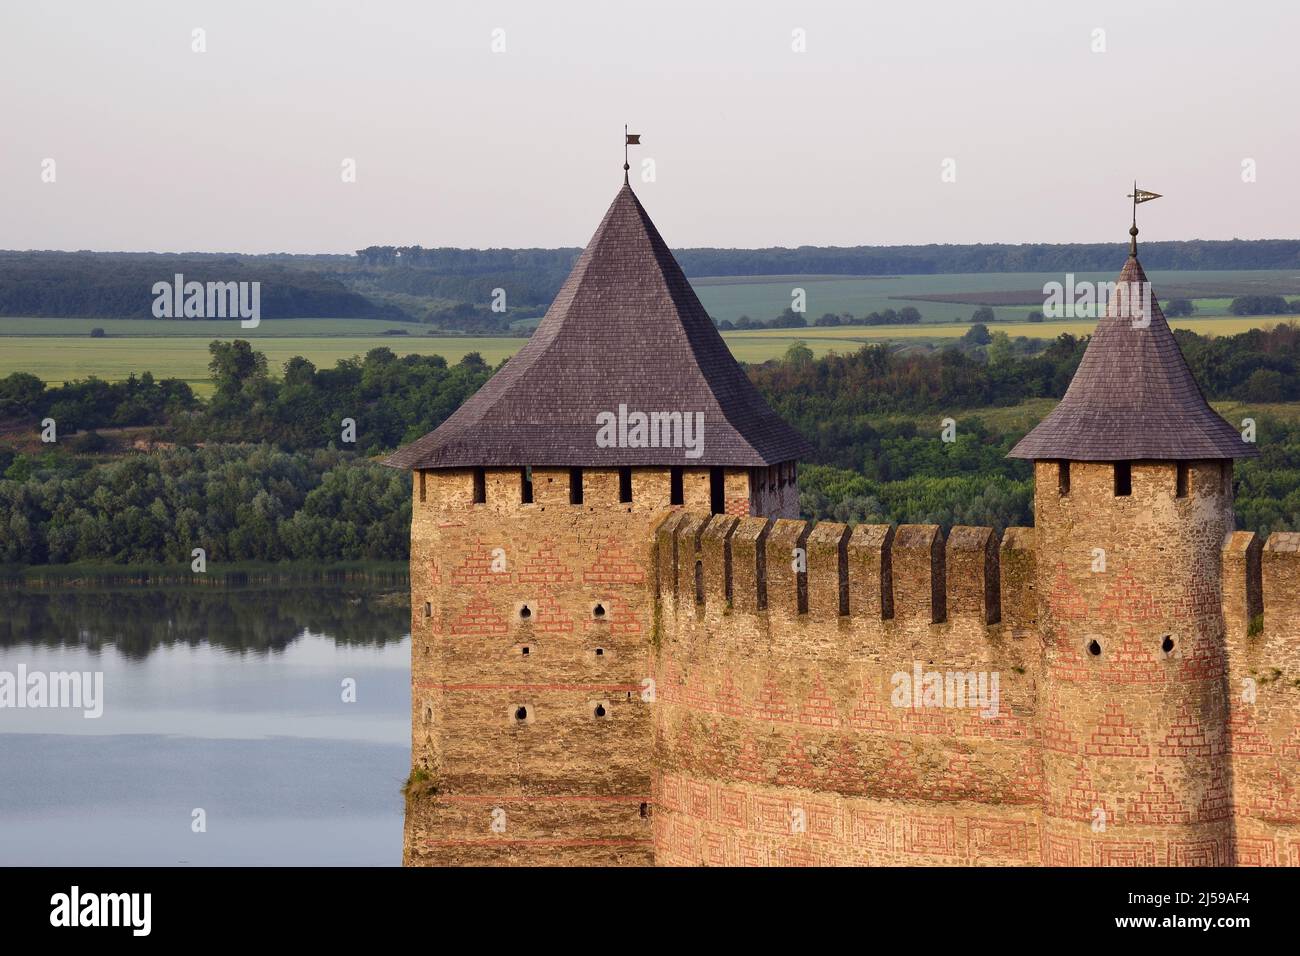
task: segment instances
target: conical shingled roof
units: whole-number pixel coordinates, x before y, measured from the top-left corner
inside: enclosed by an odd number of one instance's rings
[[[1255,445],[1244,442],[1238,432],[1209,406],[1195,380],[1159,306],[1154,292],[1150,291],[1150,325],[1143,323],[1144,299],[1140,296],[1112,296],[1064,397],[1054,410],[1012,449],[1008,457],[1030,459],[1062,459],[1090,461],[1230,459],[1258,455]],[[1131,253],[1117,280],[1117,290],[1151,288],[1135,253]]]
[[[763,466],[792,461],[808,454],[811,446],[768,406],[731,354],[651,220],[629,186],[624,184],[546,315],[527,343],[505,366],[436,430],[390,455],[385,464],[412,469],[493,466]],[[598,447],[599,414],[618,414],[621,405],[631,412],[703,413],[702,454],[687,458],[683,447]]]

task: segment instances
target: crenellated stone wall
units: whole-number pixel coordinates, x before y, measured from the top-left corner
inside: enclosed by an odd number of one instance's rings
[[[789,865],[796,864],[1023,864],[1037,862],[1041,835],[1042,771],[1036,726],[1040,652],[1036,634],[1016,595],[1003,596],[1002,564],[1010,566],[1012,588],[1033,565],[1032,532],[1014,528],[1000,543],[990,529],[955,528],[946,541],[935,526],[864,526],[687,515],[672,516],[658,527],[659,633],[655,651],[655,862],[663,864]],[[926,699],[907,693],[908,706],[897,706],[901,673],[911,680],[925,674],[997,676],[996,709],[964,706],[910,706]],[[1003,604],[1015,611],[1010,622],[1002,619]]]
[[[1231,531],[1230,477],[1219,463],[1190,464],[1181,498],[1173,463],[1134,463],[1131,495],[1116,506],[1112,466],[1074,463],[1066,496],[1047,464],[1038,472],[1038,528],[1008,528],[999,542],[990,529],[957,527],[945,539],[935,526],[858,526],[687,515],[671,516],[657,530],[659,628],[655,658],[655,857],[665,864],[1300,865],[1300,646],[1293,629],[1300,603],[1300,534],[1274,534],[1263,548],[1254,534]],[[998,712],[898,698],[899,674],[998,674]]]
[[[1130,495],[1117,496],[1113,465],[1073,462],[1065,483],[1055,462],[1036,464],[1036,528],[957,527],[815,524],[789,519],[779,501],[763,517],[752,514],[758,482],[748,469],[726,471],[726,514],[711,514],[708,469],[683,472],[684,506],[672,507],[667,469],[637,469],[632,503],[618,502],[618,472],[584,471],[584,504],[570,504],[567,471],[533,471],[534,504],[522,505],[517,472],[488,470],[478,505],[471,471],[417,475],[412,544],[413,760],[436,789],[408,801],[407,863],[1078,865],[1300,864],[1300,535],[1232,532],[1230,472],[1220,462],[1188,463],[1181,479],[1174,463],[1132,463]],[[500,548],[507,570],[491,570]]]

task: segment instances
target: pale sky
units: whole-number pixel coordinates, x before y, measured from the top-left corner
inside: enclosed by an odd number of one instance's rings
[[[1143,240],[1300,237],[1300,125],[1297,121],[1299,6],[1294,0],[1061,2],[1057,0],[846,2],[724,0],[400,2],[396,0],[82,0],[75,2],[5,0],[0,8],[0,249],[347,252],[372,244],[480,247],[583,246],[621,183],[623,123],[644,138],[633,154],[634,187],[671,246],[869,245],[919,243],[1126,241],[1132,180],[1167,197],[1140,210]],[[637,181],[645,158],[655,162],[656,182]],[[194,28],[206,31],[206,53],[192,52]],[[356,161],[356,182],[342,182],[344,159]],[[504,30],[505,52],[492,52],[495,29]],[[805,31],[806,52],[794,52],[795,30]],[[1256,182],[1242,181],[1246,161],[1253,161]],[[949,158],[956,182],[941,181]],[[56,181],[41,181],[50,158]]]

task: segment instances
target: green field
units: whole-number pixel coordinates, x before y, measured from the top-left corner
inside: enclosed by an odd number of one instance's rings
[[[492,366],[517,351],[526,339],[503,337],[439,337],[427,335],[425,326],[377,320],[316,318],[264,320],[257,329],[243,330],[236,321],[0,317],[0,376],[24,370],[52,384],[94,375],[111,381],[148,370],[157,376],[183,378],[201,394],[209,393],[207,344],[214,339],[249,338],[277,372],[289,358],[301,354],[322,368],[377,347],[387,347],[399,354],[441,354],[451,363],[476,350]],[[756,363],[779,357],[795,342],[805,342],[817,356],[855,351],[865,344],[882,342],[941,345],[965,334],[974,304],[907,299],[908,295],[974,294],[1038,289],[1063,277],[1039,272],[854,278],[818,276],[723,277],[692,280],[703,303],[715,318],[771,319],[789,306],[792,288],[805,289],[809,322],[826,312],[861,314],[912,304],[921,311],[925,322],[911,326],[849,326],[737,331],[724,334],[733,354],[743,362]],[[1166,288],[1193,290],[1219,287],[1232,294],[1300,288],[1300,275],[1287,271],[1152,272],[1158,295]],[[1235,317],[1226,315],[1230,298],[1209,295],[1196,299],[1198,315],[1171,323],[1209,335],[1232,334],[1256,327],[1270,326],[1295,317]],[[1091,320],[1024,321],[1032,306],[993,306],[998,321],[991,327],[1017,337],[1053,338],[1064,332],[1085,336],[1094,328]],[[1114,274],[1079,273],[1075,281],[1110,281]],[[108,336],[92,340],[90,330],[103,327]],[[406,335],[383,335],[389,328],[406,330]]]
[[[0,378],[17,370],[34,374],[51,385],[92,375],[109,380],[120,380],[132,373],[151,371],[158,377],[174,377],[187,381],[201,396],[210,393],[208,341],[219,336],[76,339],[22,336],[0,338]],[[296,337],[266,337],[254,340],[258,350],[266,354],[269,367],[277,373],[290,358],[301,354],[320,367],[332,367],[338,360],[363,354],[373,348],[389,347],[399,354],[441,354],[454,363],[469,352],[478,351],[491,366],[511,355],[527,340],[520,338],[477,338],[300,336]]]
[[[864,326],[767,330],[723,333],[733,353],[740,361],[757,362],[780,357],[792,342],[805,342],[818,357],[832,351],[843,353],[857,350],[864,344],[884,342],[906,343],[910,341],[937,344],[958,338],[970,328],[969,323],[925,323],[911,326]],[[1300,318],[1296,316],[1272,316],[1268,317],[1239,317],[1195,318],[1170,320],[1171,327],[1190,329],[1204,335],[1229,335],[1260,327],[1266,327]],[[1038,323],[998,321],[988,326],[991,331],[1006,331],[1011,337],[1053,338],[1065,332],[1079,336],[1090,334],[1095,326],[1093,321],[1063,320]]]
[[[322,335],[334,337],[346,336],[377,337],[401,341],[417,337],[426,337],[427,327],[418,324],[365,319],[305,318],[266,320],[253,329],[242,329],[237,320],[61,318],[35,317],[0,317],[0,336],[88,336],[93,328],[104,328],[107,337],[192,337],[206,340],[240,338],[255,340],[266,338],[293,338]],[[383,336],[388,329],[407,331],[407,335]]]
[[[343,335],[251,336],[209,334],[128,336],[92,339],[83,334],[65,337],[18,335],[0,335],[0,378],[17,370],[32,373],[51,385],[92,375],[114,381],[149,370],[159,377],[183,378],[201,394],[208,394],[208,343],[214,338],[250,337],[277,372],[289,358],[301,354],[322,368],[377,347],[388,347],[398,354],[441,354],[451,363],[476,350],[491,366],[515,353],[527,340],[520,338],[470,337],[398,337]],[[731,332],[723,335],[738,361],[756,363],[781,357],[792,343],[805,342],[818,357],[831,352],[850,353],[866,344],[883,342],[940,344],[960,337],[970,325],[928,323],[916,326],[839,327]],[[990,328],[1018,336],[1052,338],[1064,332],[1086,336],[1094,326],[1089,320],[1035,323],[996,323]],[[1171,324],[1211,335],[1230,334],[1296,317],[1179,319]]]
[[[1031,290],[1041,290],[1047,282],[1065,282],[1060,273],[978,273],[966,274],[868,277],[814,276],[704,277],[690,280],[704,305],[713,318],[734,320],[745,314],[756,320],[771,320],[791,305],[793,289],[802,287],[806,294],[806,316],[810,323],[827,312],[859,316],[910,305],[919,309],[925,322],[968,321],[976,304],[935,302],[908,296]],[[1202,316],[1227,315],[1232,295],[1283,290],[1292,295],[1300,294],[1300,273],[1291,270],[1223,271],[1153,271],[1147,275],[1162,301],[1181,291],[1195,292],[1200,287],[1220,286],[1224,295],[1190,295]],[[1025,320],[1030,312],[1042,304],[994,307],[999,320]],[[1075,273],[1075,281],[1106,282],[1116,280],[1119,263],[1114,273]]]

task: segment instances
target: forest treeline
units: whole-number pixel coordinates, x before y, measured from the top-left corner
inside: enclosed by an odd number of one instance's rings
[[[277,257],[221,256],[190,256],[80,252],[0,252],[0,316],[136,318],[154,318],[154,285],[160,282],[173,283],[177,273],[187,282],[260,282],[260,319],[308,317],[373,318],[393,321],[410,320],[410,316],[391,304],[376,303],[347,288],[342,282],[311,267],[288,267]]]
[[[0,486],[0,563],[35,564],[82,562],[133,564],[190,564],[194,548],[203,548],[208,562],[301,560],[334,561],[401,559],[409,552],[410,475],[340,451],[287,451],[261,444],[168,449],[104,462],[52,451],[39,455],[8,455],[8,466]]]
[[[414,321],[481,334],[510,334],[510,322],[540,314],[553,299],[580,253],[580,249],[464,249],[374,245],[347,255],[274,255],[59,252],[0,252],[0,315],[19,316],[151,317],[153,283],[170,280],[178,272],[195,281],[261,281],[263,317],[354,317]],[[674,253],[687,276],[814,275],[876,276],[1000,272],[1114,272],[1125,256],[1123,243],[1050,243],[729,249],[709,248],[680,249]],[[1193,240],[1143,243],[1143,265],[1149,270],[1247,270],[1300,268],[1300,240]],[[506,312],[490,310],[496,289],[507,292]],[[450,313],[457,306],[471,306],[470,312]]]
[[[804,275],[910,275],[997,272],[1076,272],[1116,270],[1125,255],[1124,243],[1006,244],[993,243],[834,247],[805,246],[754,249],[690,248],[674,250],[674,255],[687,276]],[[356,252],[357,260],[366,267],[425,269],[448,276],[483,277],[512,272],[566,276],[582,249],[463,249],[384,246],[371,246]],[[1300,240],[1244,240],[1143,242],[1142,261],[1147,270],[1194,270],[1287,269],[1300,267]]]
[[[31,564],[100,561],[135,563],[188,561],[192,547],[204,547],[213,560],[401,560],[408,547],[410,477],[367,459],[433,429],[489,378],[491,371],[477,354],[451,365],[438,356],[398,356],[385,347],[321,370],[299,356],[274,373],[247,341],[211,343],[214,396],[200,402],[184,383],[143,375],[126,383],[79,382],[52,388],[19,373],[0,380],[0,429],[37,428],[42,416],[57,418],[61,440],[40,453],[0,445],[0,562]],[[800,473],[804,515],[839,520],[1007,526],[1032,523],[1032,487],[1029,463],[1004,457],[1027,426],[1005,427],[990,410],[1063,395],[1087,342],[1064,334],[1043,350],[976,325],[958,346],[924,354],[871,344],[853,353],[814,359],[807,347],[793,346],[785,359],[748,368],[752,379],[773,407],[813,442],[814,450]],[[1179,330],[1179,343],[1208,397],[1252,404],[1300,401],[1300,326],[1289,324],[1214,339]],[[1242,527],[1261,532],[1300,529],[1300,423],[1256,413],[1260,458],[1238,463],[1236,508]],[[95,427],[138,421],[157,425],[155,433],[179,446],[150,454],[109,458],[75,453],[94,450]],[[941,441],[941,421],[953,417],[952,441]]]
[[[451,365],[440,355],[397,355],[387,347],[373,348],[365,356],[339,360],[333,368],[318,369],[306,358],[294,356],[278,371],[269,370],[266,357],[245,340],[211,342],[210,370],[216,393],[206,402],[199,401],[188,384],[176,379],[155,380],[149,372],[112,384],[95,378],[49,387],[29,373],[14,373],[0,380],[0,425],[54,418],[59,436],[103,428],[138,425],[167,425],[158,436],[177,443],[268,442],[287,450],[339,447],[371,456],[417,438],[438,425],[490,377],[491,370],[476,352]],[[352,421],[351,441],[344,439],[345,420]]]

